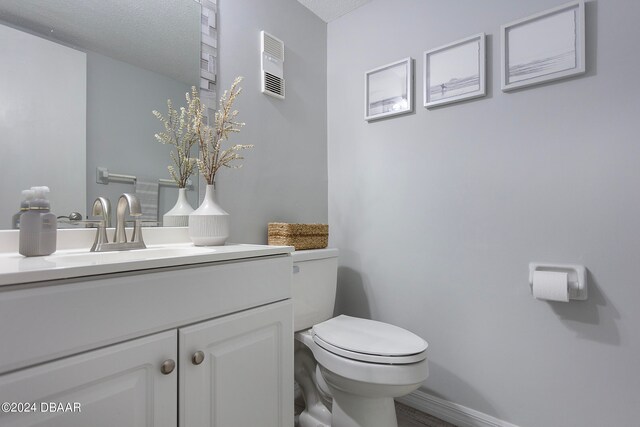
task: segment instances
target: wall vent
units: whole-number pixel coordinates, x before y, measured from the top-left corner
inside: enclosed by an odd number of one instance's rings
[[[279,39],[261,30],[261,71],[262,87],[261,92],[267,95],[282,99],[285,99],[285,82],[283,73],[284,53],[284,43]]]

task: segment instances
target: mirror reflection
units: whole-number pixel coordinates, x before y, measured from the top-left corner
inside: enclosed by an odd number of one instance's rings
[[[109,0],[3,0],[0,4],[0,138],[3,152],[3,166],[0,178],[0,229],[11,228],[11,217],[19,210],[21,190],[40,185],[49,186],[53,213],[60,216],[76,211],[85,216],[96,197],[105,196],[115,202],[122,192],[134,193],[139,185],[147,192],[162,180],[157,191],[159,219],[176,202],[177,188],[167,184],[170,147],[155,142],[154,134],[162,129],[162,124],[152,114],[153,110],[166,111],[166,99],[172,99],[175,107],[184,105],[184,95],[193,86],[199,86],[201,5],[193,0]],[[98,170],[102,171],[102,183],[105,169],[111,174],[133,176],[137,179],[108,179],[108,184],[98,183]],[[187,193],[192,206],[197,204],[197,178],[193,178],[194,185]]]

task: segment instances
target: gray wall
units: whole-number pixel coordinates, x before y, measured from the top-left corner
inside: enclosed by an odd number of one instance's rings
[[[171,147],[156,142],[154,134],[164,129],[162,123],[151,114],[154,109],[166,114],[166,101],[171,98],[175,109],[185,105],[185,93],[191,90],[189,85],[157,73],[89,51],[87,57],[87,213],[98,195],[110,198],[114,210],[120,193],[135,191],[132,184],[113,182],[106,185],[96,183],[96,167],[106,167],[111,172],[155,179],[160,178],[170,178],[167,166],[172,163],[169,154]],[[176,203],[178,188],[161,186],[159,192],[159,220]],[[198,207],[197,174],[191,179],[196,185],[195,191],[188,191],[188,198],[193,207]],[[113,212],[112,222],[116,220]]]
[[[376,0],[328,25],[328,113],[329,216],[331,245],[341,249],[337,311],[379,319],[405,327],[429,340],[430,375],[422,390],[524,427],[637,425],[640,402],[640,285],[637,271],[640,237],[638,192],[640,147],[640,86],[637,82],[640,3],[629,0],[608,0],[587,2],[587,72],[586,76],[506,94],[501,92],[499,80],[499,25],[563,3],[556,0],[509,1]],[[481,32],[488,33],[488,97],[428,111],[422,107],[422,51]],[[369,124],[363,120],[363,72],[409,55],[416,60],[416,113]],[[550,303],[533,299],[528,288],[528,262],[582,263],[590,269],[588,302]]]
[[[289,222],[327,222],[327,180],[326,113],[327,109],[326,70],[326,24],[295,0],[271,0],[267,2],[247,0],[219,0],[219,82],[217,89],[219,94],[228,89],[236,76],[244,76],[243,92],[238,99],[239,120],[246,123],[241,133],[233,136],[229,143],[254,144],[256,148],[244,152],[245,157],[243,169],[223,169],[215,180],[220,203],[231,215],[231,242],[266,243],[267,223],[276,221]],[[286,82],[286,100],[280,100],[260,93],[260,30],[264,30],[285,41],[284,71]]]

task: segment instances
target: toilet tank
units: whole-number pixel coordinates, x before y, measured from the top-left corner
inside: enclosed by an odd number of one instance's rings
[[[317,249],[311,250],[296,251],[292,253],[293,267],[292,289],[294,312],[294,331],[307,329],[318,323],[330,319],[333,315],[337,283],[338,249]]]

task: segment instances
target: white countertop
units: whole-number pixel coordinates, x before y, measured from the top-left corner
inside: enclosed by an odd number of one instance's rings
[[[190,243],[176,243],[147,245],[147,249],[115,252],[89,252],[88,247],[59,250],[52,255],[41,257],[25,257],[16,252],[0,252],[0,286],[73,278],[167,267],[234,260],[274,255],[286,255],[293,251],[292,247],[240,244],[228,244],[224,246],[197,247]]]

